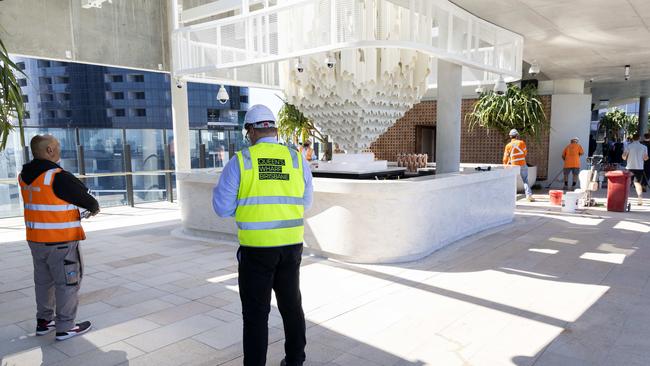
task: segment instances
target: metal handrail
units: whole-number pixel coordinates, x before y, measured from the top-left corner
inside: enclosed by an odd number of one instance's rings
[[[169,169],[171,170],[140,171],[136,172],[123,172],[101,173],[93,173],[82,175],[74,173],[75,177],[84,179],[87,178],[95,178],[106,177],[121,176],[134,175],[138,176],[155,175],[160,175],[168,173],[176,173],[176,170]],[[0,178],[0,184],[18,185],[17,178]]]

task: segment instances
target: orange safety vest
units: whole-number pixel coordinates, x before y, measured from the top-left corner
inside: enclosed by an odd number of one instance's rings
[[[308,162],[312,160],[313,150],[310,146],[305,153],[305,158]],[[303,146],[302,146],[301,145],[299,149],[302,155],[304,148]]]
[[[56,174],[60,172],[62,168],[54,168],[43,173],[30,184],[26,184],[19,174],[19,182],[24,205],[24,217],[26,228],[26,239],[33,242],[50,243],[84,240],[85,234],[81,225],[78,207],[57,197],[53,190],[52,183]]]
[[[527,154],[527,150],[525,142],[522,140],[514,140],[507,144],[505,148],[503,160],[503,164],[508,165],[513,165],[522,166],[526,164],[525,158]]]

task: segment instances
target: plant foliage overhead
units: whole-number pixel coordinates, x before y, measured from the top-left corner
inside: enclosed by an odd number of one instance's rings
[[[16,77],[16,72],[25,75],[9,57],[8,53],[2,41],[0,39],[0,151],[4,150],[6,146],[9,134],[13,131],[14,127],[12,121],[16,118],[21,134],[21,141],[24,141],[23,130],[23,124],[25,111],[21,88]]]
[[[292,143],[304,142],[311,138],[318,140],[327,150],[328,146],[328,136],[324,135],[320,132],[309,118],[305,117],[303,113],[294,105],[289,103],[285,100],[283,100],[284,104],[278,114],[278,133],[284,140],[294,142]],[[326,151],[326,156],[329,156],[329,151]]]
[[[613,108],[603,115],[600,120],[599,127],[600,131],[605,133],[607,137],[613,138],[620,137],[620,133],[629,134],[629,135],[634,134],[638,131],[639,120],[637,115],[633,114],[628,114],[620,108]]]
[[[541,133],[549,128],[548,119],[544,112],[543,104],[539,98],[535,87],[529,85],[522,89],[514,85],[510,85],[505,94],[501,95],[488,91],[480,95],[478,100],[474,105],[472,112],[465,116],[469,123],[469,129],[471,130],[478,126],[497,131],[506,137],[511,129],[517,129],[522,137],[532,137],[539,139]]]

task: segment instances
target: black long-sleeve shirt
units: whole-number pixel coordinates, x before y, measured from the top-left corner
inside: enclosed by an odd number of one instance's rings
[[[88,193],[87,186],[72,174],[63,170],[55,175],[52,183],[52,187],[55,195],[59,198],[65,201],[90,211],[95,212],[99,210],[99,205],[96,199]],[[21,177],[26,184],[30,184],[38,177],[46,171],[50,169],[61,168],[58,164],[47,160],[35,159],[22,166]]]

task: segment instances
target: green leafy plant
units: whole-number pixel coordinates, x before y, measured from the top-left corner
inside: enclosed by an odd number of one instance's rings
[[[318,140],[325,149],[325,160],[331,160],[331,151],[329,151],[329,140],[328,136],[324,135],[320,132],[309,118],[305,117],[303,113],[294,105],[283,99],[284,104],[278,114],[278,133],[284,140],[291,141],[296,144],[300,141],[303,142],[311,138]]]
[[[621,133],[630,135],[636,133],[638,130],[639,123],[638,116],[634,114],[629,115],[621,109],[617,108],[613,108],[603,115],[600,120],[598,129],[608,137],[611,138],[621,137]]]
[[[10,59],[6,47],[0,39],[0,151],[5,150],[9,134],[13,131],[15,127],[11,122],[16,119],[21,135],[21,144],[24,149],[24,134],[23,125],[25,114],[24,103],[21,89],[16,77],[16,72],[26,76],[24,72]]]
[[[469,121],[469,129],[472,130],[477,126],[497,131],[506,137],[511,129],[517,129],[522,137],[533,137],[538,140],[543,132],[549,128],[549,123],[541,101],[538,97],[536,87],[528,86],[522,89],[514,85],[510,85],[505,94],[501,95],[488,91],[480,95],[471,112],[464,117]]]

